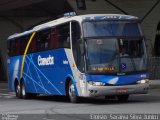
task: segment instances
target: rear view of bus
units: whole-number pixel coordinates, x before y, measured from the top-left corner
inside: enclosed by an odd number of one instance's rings
[[[145,43],[145,39],[138,20],[137,17],[120,15],[108,15],[104,16],[96,16],[84,17],[82,25],[83,37],[81,44],[79,44],[81,53],[81,57],[79,62],[77,64],[83,63],[84,61],[85,65],[81,64],[84,67],[79,67],[85,74],[81,76],[83,80],[79,83],[82,87],[82,89],[84,85],[86,89],[86,96],[94,97],[99,96],[114,97],[121,101],[127,101],[130,94],[144,94],[148,93],[149,83],[147,71],[147,56]]]

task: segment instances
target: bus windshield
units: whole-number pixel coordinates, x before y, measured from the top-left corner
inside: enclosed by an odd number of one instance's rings
[[[87,52],[86,51],[87,61],[87,69],[89,73],[123,73],[136,72],[145,71],[147,66],[145,47],[144,42],[142,38],[105,38],[101,39],[93,38],[86,38],[85,40]]]
[[[100,37],[111,36],[141,36],[141,32],[139,28],[139,24],[135,22],[121,21],[97,21],[91,22],[91,21],[89,22],[85,22],[83,23],[83,27],[84,37],[98,37],[102,36]]]

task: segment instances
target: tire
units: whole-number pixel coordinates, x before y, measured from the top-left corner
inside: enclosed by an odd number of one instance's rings
[[[117,98],[119,102],[127,102],[129,98],[129,95],[118,95]]]
[[[25,99],[29,98],[29,95],[26,91],[25,85],[23,81],[21,84],[21,85],[20,89],[21,87],[20,91],[20,95],[22,99]]]
[[[20,85],[18,83],[15,85],[15,89],[16,97],[19,98],[20,98]]]
[[[73,83],[70,81],[68,85],[68,95],[70,102],[74,103],[78,103],[79,101],[79,97],[77,95],[76,97],[75,90]]]

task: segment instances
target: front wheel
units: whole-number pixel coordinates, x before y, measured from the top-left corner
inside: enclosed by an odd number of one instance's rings
[[[79,97],[77,95],[76,97],[75,90],[73,83],[70,81],[68,88],[68,94],[69,98],[72,103],[78,103],[79,101]]]
[[[129,95],[119,95],[117,96],[118,100],[118,101],[123,102],[127,102],[129,98]]]

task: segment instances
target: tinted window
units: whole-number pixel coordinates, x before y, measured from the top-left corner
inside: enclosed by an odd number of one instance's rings
[[[55,27],[56,28],[52,28],[51,31],[51,37],[49,46],[50,48],[51,49],[55,48],[55,49],[59,48],[59,30]]]
[[[59,47],[62,48],[70,48],[70,25],[71,24],[67,23],[66,24],[58,26],[57,28],[59,32]]]
[[[30,35],[29,35],[19,38],[21,44],[20,45],[20,53],[21,55],[24,54],[28,41],[30,37]]]
[[[71,26],[72,30],[71,28],[72,34],[72,47],[74,59],[78,68],[81,72],[84,72],[84,55],[81,54],[83,54],[81,50],[82,48],[83,50],[83,44],[82,46],[83,43],[81,37],[80,39],[81,34],[81,30],[78,22],[72,22],[72,26],[71,24],[72,28]]]
[[[14,53],[15,47],[15,40],[13,39],[9,41],[8,44],[8,48],[9,56],[11,56],[15,55],[15,51]]]
[[[49,48],[50,34],[50,30],[44,30],[42,31],[41,31],[37,33],[35,39],[36,37],[36,50],[39,51],[48,50]],[[31,44],[34,45],[34,42]]]
[[[113,22],[107,21],[99,21],[95,22],[84,22],[83,26],[84,32],[84,36],[87,37],[94,37],[103,36],[101,37],[106,36],[134,36],[138,37],[136,36],[141,36],[140,30],[139,28],[139,24],[137,23],[121,21],[122,22],[118,21],[111,21]]]

